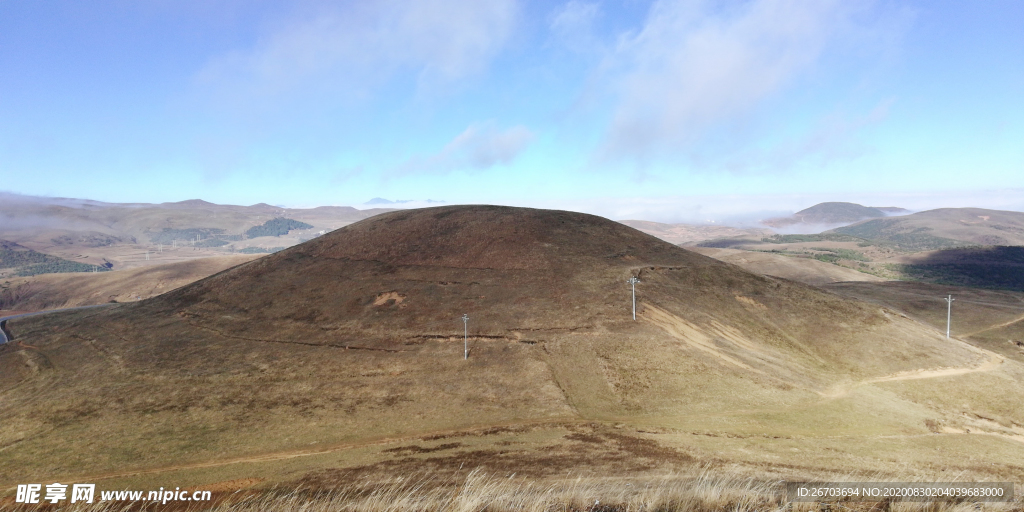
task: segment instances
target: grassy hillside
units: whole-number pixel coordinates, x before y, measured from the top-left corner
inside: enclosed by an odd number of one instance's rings
[[[947,318],[947,304],[944,298],[951,296],[955,299],[951,311],[951,331],[954,336],[969,340],[983,347],[1024,363],[1024,293],[1011,291],[990,290],[924,283],[904,282],[882,283],[839,283],[827,285],[827,289],[843,295],[880,304],[902,312],[945,333]]]
[[[716,248],[695,247],[689,250],[729,263],[734,264],[754,273],[780,277],[811,285],[818,285],[836,282],[851,281],[883,281],[884,279],[875,275],[824,261],[808,258],[797,258],[777,253]]]
[[[971,243],[933,235],[934,228],[923,226],[917,227],[904,222],[897,218],[890,219],[877,219],[850,226],[835,229],[834,232],[866,239],[890,243],[902,250],[917,251],[944,249],[967,245]]]
[[[917,281],[939,284],[1024,291],[1024,247],[995,246],[952,249],[918,255],[912,258],[907,258],[905,263],[891,264],[892,269],[902,274],[907,279]]]
[[[466,206],[392,212],[348,226],[312,241],[250,262],[149,300],[9,321],[16,342],[0,347],[0,444],[17,450],[0,450],[0,481],[12,483],[81,474],[112,485],[197,485],[245,478],[280,485],[331,488],[408,476],[419,470],[445,475],[470,467],[546,480],[577,470],[608,478],[693,470],[709,464],[752,475],[900,474],[912,463],[915,477],[939,478],[945,470],[973,478],[1024,478],[1024,446],[1018,439],[1024,390],[1008,384],[1024,378],[1024,365],[956,340],[886,308],[782,279],[761,276],[688,251],[608,220],[577,213],[500,207]],[[638,320],[631,318],[629,277],[638,277]],[[464,360],[463,313],[468,315],[469,358]]]
[[[1024,245],[1024,213],[973,208],[951,208],[926,211],[902,217],[870,220],[832,230],[833,232],[893,244],[901,249],[917,251],[943,249],[968,245]]]

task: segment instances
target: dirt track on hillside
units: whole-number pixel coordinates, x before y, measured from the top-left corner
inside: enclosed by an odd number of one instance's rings
[[[963,375],[971,373],[992,371],[1000,367],[1005,361],[1005,357],[990,351],[978,348],[961,341],[972,350],[980,354],[987,355],[989,359],[977,367],[942,368],[920,369],[903,371],[888,375],[864,380],[848,385],[838,387],[820,394],[829,399],[833,399],[847,396],[854,389],[864,385],[876,383],[914,380],[947,377]]]
[[[1001,328],[1009,326],[1020,322],[1024,322],[1024,315],[1020,316],[1009,321],[987,327],[983,329],[977,331],[962,335],[962,337],[968,337],[992,330]]]

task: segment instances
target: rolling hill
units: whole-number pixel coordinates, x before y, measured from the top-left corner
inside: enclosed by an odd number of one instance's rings
[[[783,279],[761,276],[681,248],[607,219],[578,213],[491,206],[458,206],[388,212],[144,301],[8,321],[14,340],[0,349],[0,447],[0,476],[8,485],[33,479],[90,478],[113,485],[192,485],[241,478],[329,487],[423,471],[454,472],[467,465],[543,478],[582,468],[599,475],[635,474],[717,464],[761,475],[815,475],[869,471],[905,475],[908,460],[932,479],[947,469],[982,478],[1024,478],[1020,386],[992,387],[1024,376],[1021,364],[943,335],[889,309]],[[628,277],[638,277],[638,320],[631,319]]]
[[[761,222],[765,225],[774,228],[782,228],[801,224],[811,226],[833,225],[840,224],[851,224],[865,219],[886,217],[890,215],[909,213],[906,209],[895,207],[869,207],[847,202],[824,202],[800,211],[789,217],[773,218]]]
[[[946,208],[926,211],[896,218],[877,219],[869,220],[832,230],[836,233],[850,235],[874,241],[887,242],[902,249],[918,251],[944,249],[967,245],[1024,245],[1024,213],[974,208]]]

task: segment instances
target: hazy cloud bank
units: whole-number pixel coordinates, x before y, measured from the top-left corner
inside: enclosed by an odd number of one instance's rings
[[[442,148],[439,152],[432,155],[415,157],[407,161],[391,171],[388,175],[396,177],[413,174],[445,174],[459,170],[483,170],[499,165],[509,165],[530,143],[535,137],[525,126],[514,126],[501,131],[495,122],[486,122],[471,125]]]
[[[668,223],[716,224],[740,227],[764,227],[759,221],[771,218],[784,217],[822,202],[841,201],[873,206],[893,206],[905,208],[913,212],[942,208],[974,207],[999,210],[1024,211],[1024,189],[1007,188],[998,190],[871,193],[845,193],[734,195],[705,195],[650,197],[609,197],[569,200],[525,201],[514,205],[586,212],[616,220],[645,220]]]
[[[231,96],[244,98],[321,93],[369,94],[371,89],[401,72],[413,73],[421,84],[447,84],[482,71],[514,32],[520,11],[514,0],[480,2],[461,0],[380,0],[372,2],[320,3],[276,25],[252,48],[242,49],[213,58],[197,77],[199,83]]]

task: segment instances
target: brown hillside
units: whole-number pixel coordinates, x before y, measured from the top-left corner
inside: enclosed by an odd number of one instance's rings
[[[194,482],[251,478],[322,481],[320,470],[369,465],[386,474],[416,466],[436,448],[448,468],[501,462],[501,470],[561,474],[585,462],[589,471],[654,471],[705,458],[756,467],[784,462],[793,472],[902,470],[907,460],[930,460],[938,453],[903,437],[927,435],[926,418],[965,424],[961,399],[948,403],[924,385],[902,387],[904,381],[961,376],[998,379],[1009,363],[880,307],[786,280],[761,276],[683,249],[607,219],[577,213],[489,206],[460,206],[389,212],[146,301],[8,321],[15,342],[0,348],[0,445],[18,448],[0,451],[0,482],[13,483],[78,475],[129,478],[137,471],[186,475]],[[1024,400],[1024,392],[1010,389],[972,401],[971,410],[1002,425],[1024,422],[1014,404]],[[1022,476],[1020,442],[986,447],[1000,466],[956,466],[973,474]],[[437,447],[372,448],[415,438],[431,441],[458,437]],[[638,322],[631,319],[629,276],[638,276]],[[469,360],[464,360],[461,314],[469,314]],[[596,436],[577,430],[613,428],[633,427]],[[647,439],[651,428],[671,435]],[[488,437],[497,432],[522,432],[510,437]],[[153,476],[146,485],[170,484]]]
[[[446,336],[455,331],[457,317],[469,313],[475,332],[487,331],[496,335],[529,329],[576,328],[613,320],[621,321],[629,306],[623,293],[626,280],[641,262],[660,267],[714,264],[640,232],[602,218],[576,213],[480,206],[476,207],[447,207],[388,213],[369,222],[357,223],[306,244],[186,288],[161,299],[159,303],[190,318],[197,325],[256,336],[300,337],[323,341],[360,337],[374,331],[382,336],[375,343],[407,336]]]

